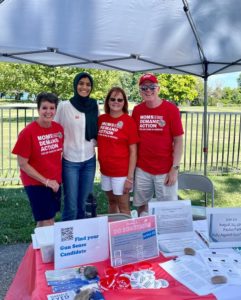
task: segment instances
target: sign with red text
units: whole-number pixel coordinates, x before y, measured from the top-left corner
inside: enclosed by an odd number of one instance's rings
[[[116,267],[149,259],[159,256],[159,252],[157,242],[156,216],[147,216],[138,218],[119,221],[109,223],[109,240],[110,246],[111,266]]]

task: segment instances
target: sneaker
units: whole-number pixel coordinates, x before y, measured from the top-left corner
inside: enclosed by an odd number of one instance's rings
[[[141,211],[140,217],[148,216],[149,215],[148,212],[144,211],[142,213]]]

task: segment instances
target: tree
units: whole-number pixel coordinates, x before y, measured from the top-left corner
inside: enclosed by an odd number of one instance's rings
[[[121,87],[125,90],[129,100],[130,101],[140,102],[141,100],[139,92],[138,80],[141,75],[140,73],[133,73],[133,74],[125,72],[122,72],[120,75],[120,83]]]
[[[160,96],[164,98],[172,100],[180,104],[186,103],[188,101],[193,101],[198,95],[198,93],[196,89],[197,79],[196,77],[189,75],[179,75],[167,74],[163,74],[158,76],[159,81],[160,85]]]
[[[0,91],[5,93],[18,95],[23,92],[27,92],[35,95],[43,91],[50,92],[54,92],[60,99],[69,99],[73,94],[73,79],[76,74],[82,71],[87,71],[94,77],[94,88],[92,93],[92,97],[98,99],[104,99],[109,89],[115,85],[120,85],[126,92],[130,101],[140,102],[141,98],[139,94],[138,80],[142,73],[131,73],[116,71],[107,71],[92,69],[84,69],[68,67],[50,67],[38,65],[5,63],[0,63]],[[182,104],[189,101],[192,101],[198,97],[198,93],[196,87],[198,82],[196,77],[189,75],[177,75],[163,74],[158,76],[160,87],[160,96]]]
[[[24,91],[24,77],[23,72],[20,71],[22,68],[20,64],[19,64],[0,63],[0,89],[1,93],[7,93],[11,95],[17,95]]]
[[[240,73],[238,78],[237,79],[238,88],[241,89],[241,73]]]
[[[208,94],[208,104],[212,106],[216,105],[218,103],[222,102],[223,96],[223,91],[222,87],[218,85],[214,88],[210,88]]]
[[[77,68],[63,67],[50,67],[38,65],[0,63],[0,91],[9,94],[19,94],[23,92],[27,92],[31,94],[37,94],[44,91],[48,92],[52,92],[62,99],[69,99],[73,94],[73,79],[77,73],[84,71],[88,72],[94,77],[94,89],[92,95],[92,97],[99,99],[103,99],[105,96],[109,88],[119,83],[119,77],[118,72],[114,71],[89,70]]]
[[[94,98],[99,99],[105,99],[106,96],[109,90],[114,86],[120,85],[119,76],[119,72],[117,71],[110,71],[96,70],[92,69],[87,71],[93,76],[94,80],[94,88],[93,92],[91,96]]]
[[[223,89],[222,102],[226,104],[240,104],[241,102],[241,98],[240,89],[236,88],[224,87]]]

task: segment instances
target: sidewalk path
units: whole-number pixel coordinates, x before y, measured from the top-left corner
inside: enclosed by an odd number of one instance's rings
[[[4,299],[4,298],[11,283],[15,275],[19,265],[22,259],[29,244],[25,244],[21,243],[22,244],[6,245],[0,245],[0,280],[2,288],[0,290],[0,299]]]

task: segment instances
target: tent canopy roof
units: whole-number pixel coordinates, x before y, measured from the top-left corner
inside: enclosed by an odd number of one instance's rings
[[[40,0],[0,0],[0,61],[9,62],[35,63],[52,66],[73,66],[85,68],[108,69],[117,69],[132,72],[145,72],[149,71],[161,73],[192,74],[206,78],[211,75],[220,73],[241,71],[241,20],[240,16],[241,6],[241,0],[147,0]]]

